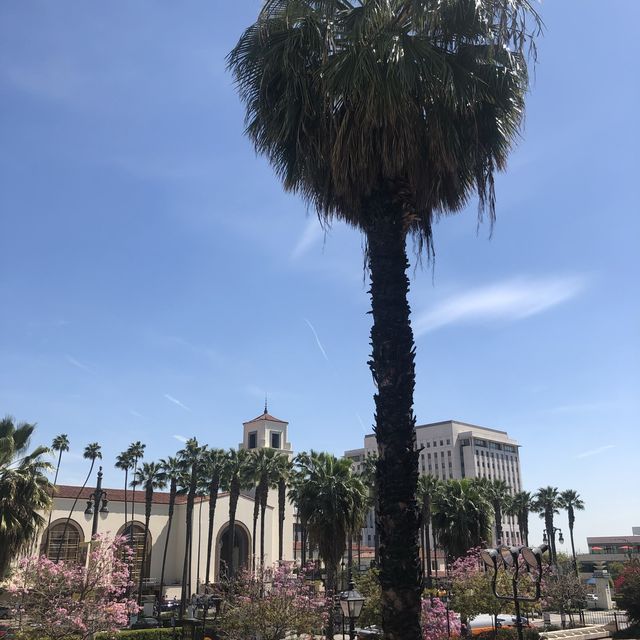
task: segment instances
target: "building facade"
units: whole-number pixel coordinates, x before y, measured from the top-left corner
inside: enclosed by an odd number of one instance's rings
[[[429,474],[441,480],[469,478],[486,478],[490,480],[504,480],[510,488],[512,494],[522,490],[522,485],[518,443],[508,436],[507,432],[456,421],[450,420],[416,426],[416,446],[420,452],[419,463],[420,474]],[[377,444],[374,434],[364,436],[364,447],[346,451],[344,455],[352,460],[356,470],[361,470],[367,455],[377,454]],[[522,544],[515,517],[506,514],[503,518],[503,542],[508,545]],[[363,531],[362,544],[370,546],[375,542],[375,523],[373,511],[368,514],[366,527]],[[438,569],[443,568],[444,559],[440,552],[438,556]]]
[[[589,580],[596,571],[608,571],[612,563],[623,563],[633,559],[640,559],[640,528],[632,527],[632,535],[622,536],[611,536],[587,537],[588,553],[576,555],[581,579]]]
[[[102,487],[106,493],[108,513],[98,513],[98,534],[123,535],[132,537],[136,561],[134,565],[134,582],[142,569],[148,588],[159,585],[165,545],[169,536],[164,582],[166,586],[163,595],[170,597],[179,596],[184,560],[186,537],[186,495],[177,495],[173,516],[169,528],[169,493],[154,491],[149,528],[146,558],[141,558],[144,540],[145,492],[138,487],[134,497],[132,490],[127,491],[127,516],[125,517],[125,490]],[[84,562],[91,537],[94,517],[86,508],[94,489],[60,485],[56,488],[50,522],[37,539],[37,548],[51,559],[59,558],[67,562]],[[292,456],[292,449],[288,439],[288,423],[269,414],[266,409],[263,414],[243,424],[243,439],[238,448],[244,449],[273,448]],[[208,497],[197,497],[192,517],[193,532],[190,569],[191,591],[195,592],[204,585],[207,560],[209,505]],[[251,567],[254,500],[252,492],[242,492],[237,504],[233,562],[235,567],[246,568]],[[229,494],[222,492],[218,496],[214,514],[210,582],[217,581],[225,568],[230,540],[229,521]],[[270,566],[278,560],[278,492],[272,488],[269,492],[265,520],[265,566]],[[293,560],[294,510],[290,503],[286,507],[283,534],[283,560]],[[259,539],[256,546],[259,554]]]

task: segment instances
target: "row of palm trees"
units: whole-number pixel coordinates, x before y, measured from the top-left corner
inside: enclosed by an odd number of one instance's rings
[[[424,475],[419,478],[418,496],[422,517],[421,540],[423,548],[423,566],[426,570],[428,584],[432,583],[431,540],[435,540],[440,547],[446,550],[448,560],[460,557],[470,548],[481,545],[492,538],[491,529],[493,523],[496,542],[504,543],[502,525],[503,515],[514,516],[517,522],[520,538],[524,545],[529,545],[529,513],[538,513],[545,522],[545,531],[549,542],[551,562],[557,564],[554,518],[562,508],[567,511],[574,567],[577,573],[577,566],[574,542],[575,511],[584,509],[584,504],[578,493],[571,489],[560,492],[554,486],[543,487],[534,493],[523,491],[512,493],[508,484],[502,480],[491,480],[483,478],[442,481],[431,475]]]

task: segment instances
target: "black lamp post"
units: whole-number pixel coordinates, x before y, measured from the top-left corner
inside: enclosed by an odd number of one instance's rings
[[[349,636],[350,640],[355,640],[355,622],[360,616],[365,599],[355,588],[355,584],[351,578],[348,586],[348,590],[341,593],[339,598],[343,616],[349,619]]]
[[[215,629],[217,619],[220,612],[221,605],[223,600],[222,597],[215,595],[205,595],[204,598],[203,623],[202,627],[203,637],[204,639],[205,635],[205,631],[207,618],[207,615],[210,605],[213,605],[214,613],[213,621],[214,623],[214,627]]]
[[[92,532],[92,539],[97,533],[99,514],[109,514],[108,507],[107,493],[102,488],[102,480],[103,474],[100,466],[97,475],[97,482],[95,491],[90,495],[90,499],[87,502],[87,506],[84,513],[89,516],[93,515]]]
[[[549,548],[544,544],[537,548],[522,547],[502,547],[494,549],[486,549],[481,552],[481,557],[488,570],[493,570],[492,589],[495,597],[501,600],[511,600],[514,604],[516,615],[516,623],[519,640],[523,640],[522,620],[520,610],[520,602],[533,602],[539,600],[541,595],[542,565],[542,555]],[[518,593],[518,576],[521,568],[534,572],[535,596],[523,596]],[[498,573],[500,567],[511,574],[512,586],[512,593],[508,595],[498,593],[496,589]],[[524,567],[521,567],[520,558],[524,561]]]
[[[551,541],[550,548],[550,560],[552,565],[557,565],[557,557],[555,547],[555,534],[558,533],[558,541],[560,544],[564,544],[564,538],[561,529],[557,527],[553,527],[552,530],[543,530],[543,543],[547,544]]]

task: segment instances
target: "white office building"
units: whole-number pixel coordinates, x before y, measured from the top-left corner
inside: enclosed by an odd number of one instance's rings
[[[503,431],[451,420],[416,426],[416,444],[420,451],[419,466],[420,473],[432,475],[441,480],[468,478],[487,478],[491,480],[503,480],[510,486],[512,494],[520,491],[522,486],[518,443]],[[367,455],[375,454],[377,450],[375,435],[371,434],[364,437],[364,448],[346,451],[344,455],[352,460],[356,468],[360,470]],[[503,519],[504,544],[521,544],[516,517],[505,515]],[[362,544],[369,546],[374,544],[375,525],[373,511],[367,518],[367,526],[363,531]],[[438,553],[438,562],[445,562]]]

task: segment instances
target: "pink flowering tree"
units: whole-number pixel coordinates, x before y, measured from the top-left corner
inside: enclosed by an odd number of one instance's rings
[[[38,638],[45,636],[53,640],[63,640],[71,637],[90,640],[97,631],[114,631],[126,625],[131,614],[139,610],[135,600],[127,598],[126,593],[130,585],[128,559],[130,551],[123,538],[110,539],[104,536],[97,536],[92,543],[87,565],[56,563],[43,556],[23,559],[11,579],[8,588],[18,606],[23,608],[29,621],[29,628],[24,631],[27,637]]]
[[[461,626],[459,617],[454,611],[447,611],[446,607],[440,598],[435,597],[422,599],[422,608],[421,623],[423,640],[442,640],[447,638],[460,636],[461,630]],[[447,626],[447,617],[448,615],[449,621]]]
[[[328,618],[328,604],[325,597],[317,594],[314,585],[305,578],[305,571],[296,572],[289,564],[283,564],[269,571],[269,581],[254,580],[249,573],[239,574],[229,586],[224,597],[224,608],[222,617],[218,624],[229,640],[246,640],[246,638],[259,637],[263,640],[279,640],[289,635],[302,636],[306,634],[320,634]]]

